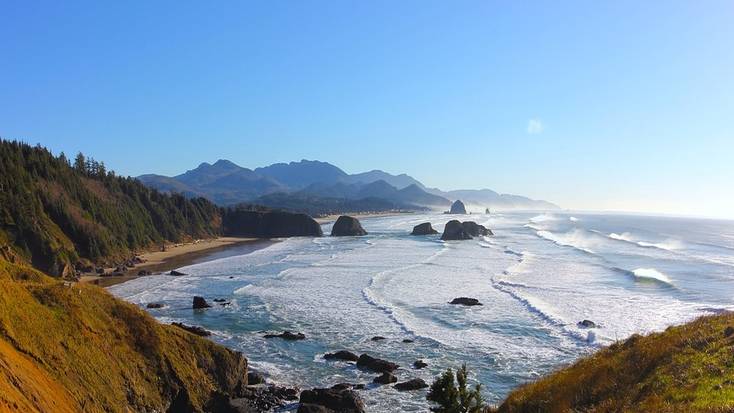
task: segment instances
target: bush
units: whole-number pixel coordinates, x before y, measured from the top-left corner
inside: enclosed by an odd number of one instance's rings
[[[442,413],[481,413],[485,408],[484,403],[480,393],[481,384],[477,384],[473,390],[467,389],[467,372],[466,365],[462,365],[456,372],[455,376],[451,369],[447,369],[444,373],[433,382],[427,395],[428,400],[439,406],[431,407],[431,412]]]

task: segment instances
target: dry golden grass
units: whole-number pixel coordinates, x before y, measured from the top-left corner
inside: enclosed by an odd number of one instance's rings
[[[0,260],[0,386],[1,400],[0,409],[22,412],[33,411],[63,411],[67,407],[72,410],[89,412],[166,411],[173,400],[178,399],[184,406],[181,411],[202,411],[215,393],[230,394],[246,382],[247,361],[241,355],[177,328],[162,325],[133,305],[120,301],[96,286],[76,284],[70,287],[34,270]],[[51,400],[58,404],[59,408],[47,409]],[[11,366],[23,366],[20,376]],[[29,382],[37,383],[36,387],[25,386]]]
[[[503,412],[734,412],[734,335],[725,336],[724,329],[734,325],[734,314],[727,313],[722,315],[702,317],[690,323],[669,328],[665,331],[647,336],[634,336],[624,342],[615,344],[579,361],[536,382],[528,384],[512,392],[497,411]]]

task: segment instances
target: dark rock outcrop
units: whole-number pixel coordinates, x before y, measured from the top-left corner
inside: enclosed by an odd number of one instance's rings
[[[174,276],[184,276],[188,274],[181,272],[180,272],[176,270],[173,270],[169,272],[169,275]]]
[[[403,339],[402,342],[405,343],[414,343],[414,340],[412,339]]]
[[[414,227],[411,233],[411,235],[429,235],[438,234],[438,231],[437,231],[432,227],[430,222],[426,222],[415,226]]]
[[[441,237],[442,240],[463,240],[472,239],[472,236],[466,232],[461,222],[457,220],[452,220],[445,224],[444,232]]]
[[[373,382],[379,384],[385,384],[396,383],[397,381],[397,377],[391,373],[387,372],[383,372],[382,375],[379,376],[374,379]]]
[[[191,333],[203,337],[212,335],[210,334],[212,333],[208,331],[201,327],[195,326],[189,326],[182,323],[174,322],[171,324]]]
[[[398,383],[393,387],[400,391],[408,391],[417,390],[429,387],[427,383],[423,379],[417,378],[404,382]]]
[[[308,412],[325,412],[362,413],[365,411],[364,404],[360,397],[353,390],[340,387],[326,389],[320,388],[301,391],[300,400],[301,405],[298,410],[299,413]]]
[[[152,275],[152,272],[148,270],[140,270],[137,275],[140,276],[147,276]]]
[[[202,296],[196,296],[194,297],[193,298],[193,309],[200,309],[209,308],[211,307]]]
[[[479,300],[475,298],[463,297],[457,297],[459,298],[455,298],[448,304],[471,306],[483,305]]]
[[[413,363],[413,367],[416,369],[420,369],[424,368],[428,366],[428,364],[422,360],[417,360]]]
[[[305,214],[292,213],[281,211],[263,211],[240,208],[231,208],[224,211],[222,220],[223,234],[230,236],[268,238],[274,238],[300,236],[323,236],[321,226],[312,218]]]
[[[593,321],[585,319],[585,320],[578,322],[578,327],[583,328],[597,328],[597,325]]]
[[[381,341],[386,339],[385,337],[381,336],[373,336],[371,339],[371,341]]]
[[[291,341],[302,340],[306,338],[304,334],[302,333],[293,333],[289,331],[285,331],[280,334],[267,334],[262,337],[267,338],[280,338]]]
[[[240,390],[237,398],[230,400],[229,405],[229,409],[209,410],[210,411],[219,411],[231,413],[253,413],[269,411],[299,399],[298,398],[298,390],[296,389],[273,385],[249,385]]]
[[[265,376],[258,372],[254,371],[249,371],[247,375],[248,383],[250,385],[252,385],[265,384],[266,382]]]
[[[357,361],[357,367],[361,369],[374,371],[381,373],[387,372],[391,372],[395,370],[399,367],[397,364],[384,360],[372,357],[366,354],[362,354]]]
[[[331,236],[360,236],[367,235],[367,233],[362,227],[358,219],[350,216],[342,215],[337,220],[332,227]]]
[[[359,357],[355,354],[351,352],[345,350],[341,350],[334,353],[326,353],[323,357],[327,360],[335,360],[350,361],[354,362],[358,361]]]
[[[449,213],[452,214],[467,214],[467,212],[464,203],[460,200],[456,200],[451,206]]]
[[[148,303],[146,306],[146,308],[151,309],[158,309],[163,307],[164,305],[161,303]]]
[[[465,232],[474,237],[477,236],[484,236],[493,235],[492,231],[481,225],[477,224],[476,222],[470,221],[466,221],[462,223],[462,228],[463,226]]]

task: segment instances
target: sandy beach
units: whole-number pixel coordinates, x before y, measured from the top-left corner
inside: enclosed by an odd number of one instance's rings
[[[127,270],[123,275],[119,276],[88,274],[81,276],[80,282],[92,283],[105,287],[127,281],[139,277],[138,273],[143,270],[153,273],[160,273],[196,263],[229,256],[244,254],[270,245],[273,241],[254,238],[220,237],[213,239],[196,240],[196,242],[166,245],[166,251],[156,251],[144,253],[139,255],[143,262]],[[114,268],[105,268],[105,273],[113,272]]]

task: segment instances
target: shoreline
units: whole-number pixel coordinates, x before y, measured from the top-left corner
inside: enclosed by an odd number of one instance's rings
[[[388,212],[378,212],[372,213],[368,212],[362,213],[354,213],[332,214],[322,217],[314,218],[315,221],[321,225],[330,223],[336,221],[338,217],[344,215],[353,217],[358,218],[363,218],[386,217],[404,215],[416,214],[415,211],[392,211]]]
[[[155,251],[138,255],[144,261],[128,269],[121,275],[110,275],[84,274],[78,282],[94,284],[105,288],[148,275],[138,275],[139,272],[144,270],[156,274],[162,273],[186,266],[216,259],[245,254],[264,248],[278,241],[268,239],[254,238],[221,237],[189,243],[179,244],[167,247],[166,251]]]

